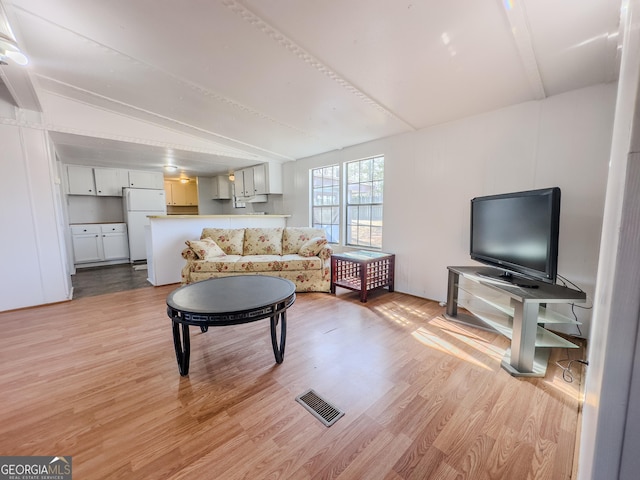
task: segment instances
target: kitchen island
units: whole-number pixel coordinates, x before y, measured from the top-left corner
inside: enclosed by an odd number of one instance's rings
[[[159,215],[149,216],[149,224],[146,228],[146,240],[148,280],[151,284],[157,286],[181,282],[181,270],[185,262],[181,255],[182,250],[186,247],[185,241],[199,239],[203,228],[212,228],[279,227],[284,228],[290,215],[269,215],[258,214],[254,215]]]

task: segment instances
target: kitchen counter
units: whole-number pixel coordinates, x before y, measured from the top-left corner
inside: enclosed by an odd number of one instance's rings
[[[149,218],[154,219],[191,219],[189,220],[198,219],[210,219],[241,218],[287,218],[292,215],[268,214],[216,214],[214,215],[159,215],[149,216]]]
[[[121,221],[119,222],[77,222],[69,223],[69,225],[99,225],[118,224],[123,224],[126,222]]]
[[[181,256],[182,251],[186,246],[184,241],[199,239],[203,228],[243,228],[250,227],[259,228],[286,227],[286,222],[290,215],[282,215],[251,214],[247,215],[157,215],[149,216],[149,225],[145,227],[146,231],[147,268],[149,282],[156,286],[181,282],[181,270],[186,262]]]

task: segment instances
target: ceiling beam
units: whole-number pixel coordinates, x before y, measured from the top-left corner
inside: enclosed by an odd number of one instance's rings
[[[546,98],[546,94],[534,50],[527,15],[523,0],[499,0],[506,14],[516,46],[535,99],[540,100]]]
[[[42,112],[42,108],[31,79],[25,67],[10,64],[8,65],[0,65],[0,78],[7,88],[15,104],[18,108]]]
[[[9,57],[9,53],[17,51],[20,52],[6,12],[0,0],[0,79],[5,85],[13,100],[15,106],[24,109],[42,112],[42,109],[32,81],[29,75],[28,68],[17,64],[12,60],[4,58],[5,54]]]

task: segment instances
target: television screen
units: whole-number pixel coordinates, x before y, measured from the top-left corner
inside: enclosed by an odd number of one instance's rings
[[[557,261],[560,207],[560,189],[556,187],[544,189],[481,197],[477,197],[471,200],[471,233],[470,250],[471,258],[480,262],[503,269],[502,277],[507,279],[514,273],[551,283],[555,282],[557,270]]]

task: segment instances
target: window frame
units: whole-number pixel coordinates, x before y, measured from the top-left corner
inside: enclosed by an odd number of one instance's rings
[[[383,153],[363,158],[309,168],[309,223],[311,227],[324,229],[330,244],[342,246],[380,251],[382,247],[384,203],[384,163],[385,157]],[[368,211],[368,219],[362,227],[362,233],[358,227],[355,240],[350,234],[350,229],[354,227],[350,222],[350,209],[357,209],[359,215]],[[365,191],[364,201],[351,202],[350,188],[352,192],[355,184],[359,195]],[[349,179],[349,165],[358,164],[358,181],[354,182]],[[360,177],[361,165],[371,161],[370,178],[365,174],[364,178]],[[330,190],[330,198],[328,202],[326,197],[316,204],[323,190]],[[374,173],[376,161],[381,164],[381,168]],[[365,242],[358,242],[362,235],[369,240]],[[371,217],[372,209],[378,210],[372,219]],[[326,175],[326,169],[333,169],[330,175]],[[371,197],[367,199],[367,190]],[[332,181],[325,181],[328,177]]]
[[[364,158],[344,162],[344,200],[343,204],[344,216],[344,246],[377,250],[382,250],[384,192],[384,155],[380,154]],[[353,173],[358,177],[356,181],[350,177],[350,165],[358,165],[358,171]],[[357,201],[352,201],[355,184],[357,187],[357,195],[361,198]],[[358,212],[357,224],[352,222],[354,210]],[[369,172],[361,167],[370,161]],[[381,165],[381,171],[376,171],[376,162]],[[355,225],[357,229],[355,240],[352,232]],[[363,222],[361,213],[369,218]],[[368,242],[361,242],[362,237],[368,238]],[[377,215],[373,213],[374,209],[378,210]],[[379,226],[373,223],[379,221]],[[380,220],[375,220],[376,216]],[[373,240],[377,237],[378,241]]]
[[[309,182],[310,188],[310,222],[311,227],[324,229],[329,243],[340,245],[341,241],[342,230],[341,226],[342,220],[341,168],[339,164],[332,164],[311,168],[309,172],[310,178]],[[320,204],[316,204],[318,192],[321,192],[329,187],[331,193],[328,196],[336,200],[333,202],[326,202],[326,197]],[[315,222],[316,218],[320,218],[320,220],[329,219],[328,223],[321,221]],[[316,187],[316,180],[320,178],[320,186]],[[329,175],[325,175],[327,169],[333,170]],[[317,209],[321,212],[316,216]],[[315,174],[320,171],[320,175]]]

